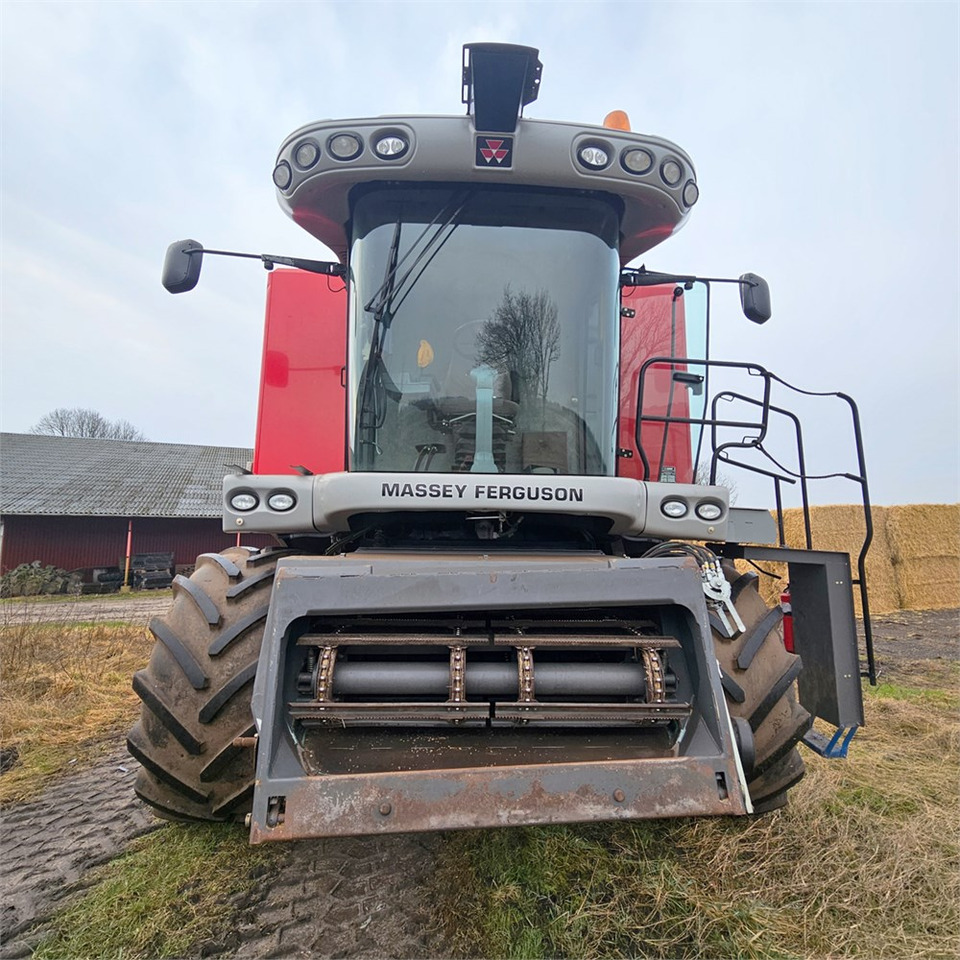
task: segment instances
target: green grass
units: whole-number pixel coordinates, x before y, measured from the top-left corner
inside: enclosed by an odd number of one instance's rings
[[[960,800],[957,788],[960,759],[957,698],[946,691],[924,691],[921,675],[900,686],[870,690],[866,698],[867,726],[857,734],[846,761],[827,761],[804,750],[809,774],[792,793],[789,807],[764,818],[690,819],[496,830],[455,835],[441,850],[435,881],[436,899],[455,955],[493,958],[608,957],[732,960],[844,957],[883,958],[955,958],[960,952]]]
[[[888,682],[880,683],[875,687],[864,687],[867,697],[877,699],[887,699],[936,704],[941,706],[956,707],[960,706],[960,696],[955,692],[951,692],[939,689],[916,688]]]
[[[128,851],[99,870],[88,890],[53,917],[48,932],[33,954],[34,960],[53,960],[57,958],[181,957],[202,941],[224,931],[231,918],[227,901],[259,885],[276,860],[276,851],[269,848],[249,849],[246,830],[222,825],[169,824],[129,845]]]

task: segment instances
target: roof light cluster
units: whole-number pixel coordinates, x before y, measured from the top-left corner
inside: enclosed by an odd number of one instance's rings
[[[312,170],[324,156],[336,163],[347,163],[360,158],[368,147],[373,156],[379,160],[388,161],[400,160],[408,154],[411,144],[410,137],[405,132],[397,130],[375,132],[366,143],[361,135],[353,131],[334,132],[322,145],[317,139],[308,136],[294,143],[292,150],[283,152],[287,155],[278,162],[273,172],[273,181],[280,191],[290,191],[297,173]]]
[[[668,154],[657,158],[652,148],[630,145],[619,150],[619,168],[630,175],[644,177],[654,180],[672,191],[679,191],[679,199],[684,207],[689,208],[697,202],[699,191],[693,177],[693,171],[687,169],[679,158]],[[617,154],[616,147],[611,143],[585,137],[577,143],[575,152],[577,163],[587,171],[594,173],[610,169]],[[617,173],[616,167],[609,172]]]

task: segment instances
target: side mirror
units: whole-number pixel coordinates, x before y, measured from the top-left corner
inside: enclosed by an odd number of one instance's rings
[[[185,240],[172,243],[167,250],[162,271],[162,285],[169,292],[173,294],[190,291],[197,285],[202,265],[203,246],[195,240]]]
[[[771,318],[771,304],[769,288],[767,282],[761,277],[752,273],[744,273],[739,279],[741,304],[744,315],[754,323],[762,324]]]

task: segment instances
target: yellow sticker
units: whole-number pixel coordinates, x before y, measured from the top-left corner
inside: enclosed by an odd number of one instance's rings
[[[432,363],[435,355],[432,347],[427,340],[421,340],[418,348],[417,359],[418,367],[422,369],[426,367]]]

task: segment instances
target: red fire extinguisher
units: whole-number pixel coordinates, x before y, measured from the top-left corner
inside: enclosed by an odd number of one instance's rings
[[[786,650],[791,653],[795,653],[794,644],[793,618],[789,585],[782,593],[780,597],[780,604],[783,614],[783,640]]]

